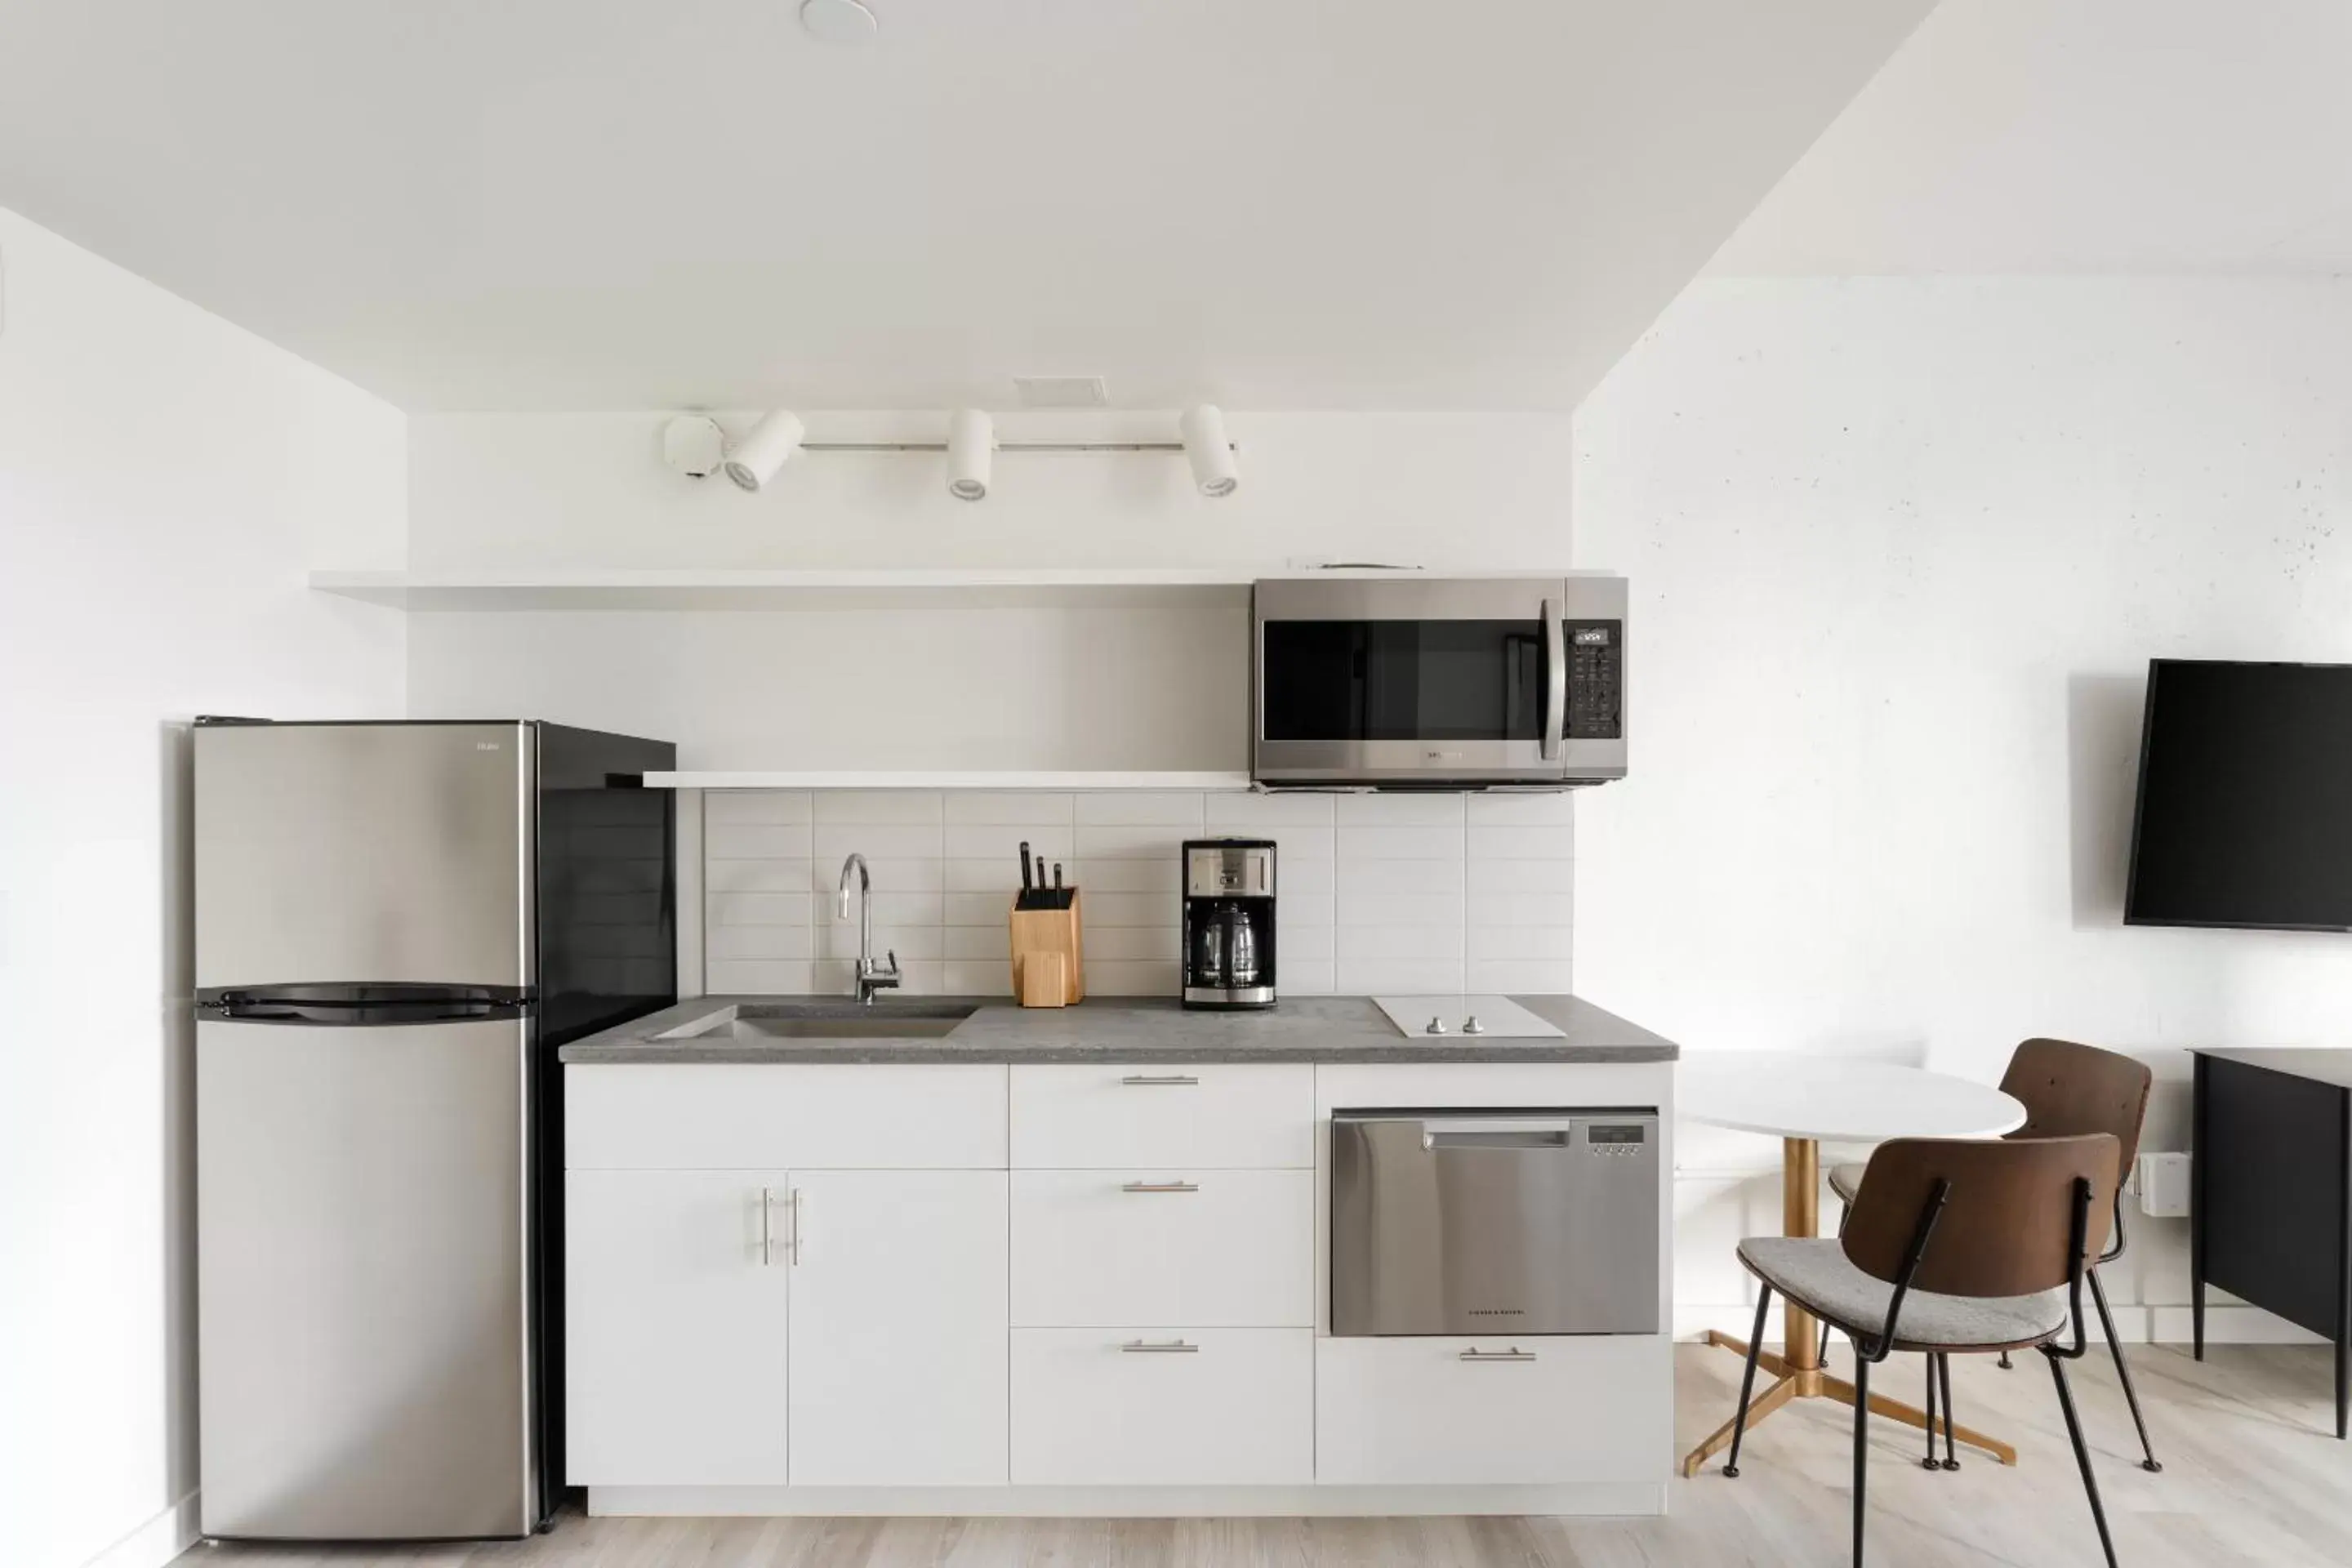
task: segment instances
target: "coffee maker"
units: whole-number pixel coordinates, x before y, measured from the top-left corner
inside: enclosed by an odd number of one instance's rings
[[[1182,847],[1183,887],[1183,965],[1181,1002],[1186,1008],[1238,1009],[1272,1007],[1276,1001],[1275,843],[1264,839],[1220,838],[1186,841]]]

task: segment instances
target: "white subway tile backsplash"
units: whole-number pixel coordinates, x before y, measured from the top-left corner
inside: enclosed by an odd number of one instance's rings
[[[1473,961],[1467,965],[1467,990],[1480,993],[1538,994],[1568,992],[1570,988],[1571,964],[1564,959],[1547,961]]]
[[[1029,843],[1034,857],[1067,862],[1074,858],[1074,829],[1068,826],[950,824],[945,830],[945,854],[951,858],[1002,858],[1018,881],[1019,845]]]
[[[1184,837],[1200,837],[1198,824],[1181,829],[1162,825],[1089,824],[1082,821],[1076,828],[1075,856],[1081,860],[1120,858],[1176,858]]]
[[[1075,820],[1075,797],[1070,794],[1018,792],[956,791],[945,795],[945,821],[951,826],[958,824],[1071,826]]]
[[[1570,792],[1551,793],[1486,793],[1467,796],[1467,820],[1471,825],[1569,826],[1573,822],[1574,796]]]
[[[805,892],[812,887],[812,862],[803,859],[710,859],[706,862],[704,886],[709,893]]]
[[[1287,994],[1449,993],[1465,987],[1548,992],[1569,987],[1574,868],[1570,796],[1147,792],[758,791],[705,795],[705,986],[713,993],[847,993],[857,921],[835,919],[834,900],[843,858],[855,850],[869,858],[876,951],[897,950],[911,993],[1009,993],[1007,916],[1019,879],[1017,845],[1028,841],[1041,870],[1057,859],[1083,895],[1088,992],[1099,995],[1172,995],[1180,981],[1180,844],[1190,837],[1268,837],[1277,844],[1281,987]]]
[[[1562,826],[1484,826],[1473,824],[1468,830],[1471,859],[1571,859],[1574,852],[1573,828]]]
[[[724,925],[713,923],[706,928],[706,953],[709,960],[759,960],[765,959],[806,960],[813,956],[813,933],[809,925]]]
[[[814,831],[814,858],[835,868],[835,875],[846,857],[853,852],[863,855],[870,863],[877,859],[940,859],[943,853],[943,826],[936,821],[927,824],[873,825],[820,824]]]
[[[1464,797],[1460,795],[1397,793],[1393,794],[1352,794],[1337,796],[1337,823],[1343,828],[1354,826],[1458,826],[1465,821]]]
[[[1090,973],[1097,962],[1149,961],[1174,961],[1180,954],[1180,932],[1175,926],[1108,926],[1092,928],[1084,935],[1085,963]]]
[[[1465,887],[1465,867],[1462,859],[1382,859],[1350,858],[1338,865],[1336,889],[1347,898],[1383,894],[1448,895],[1458,898]]]
[[[812,819],[812,796],[807,791],[710,791],[704,795],[704,815],[706,826],[723,824],[753,825],[787,825],[809,823]]]
[[[1473,859],[1466,868],[1469,889],[1474,895],[1485,893],[1530,893],[1573,894],[1574,861],[1567,859],[1495,860]]]
[[[1460,959],[1433,959],[1406,962],[1391,959],[1342,958],[1337,962],[1334,991],[1348,994],[1400,995],[1459,994],[1465,990],[1465,966]]]
[[[1366,926],[1337,926],[1337,953],[1341,961],[1373,959],[1416,960],[1447,960],[1458,964],[1464,956],[1465,932],[1459,922],[1414,925],[1394,923]]]
[[[1172,858],[1155,859],[1094,859],[1068,868],[1067,879],[1084,884],[1088,900],[1098,893],[1127,892],[1164,894],[1173,909],[1180,879],[1180,863]],[[1287,879],[1290,869],[1288,863],[1277,860],[1277,878]]]
[[[1516,893],[1473,892],[1468,902],[1467,918],[1473,927],[1565,926],[1571,924],[1573,901],[1572,893]]]
[[[876,826],[906,825],[936,825],[943,822],[944,796],[940,791],[843,791],[826,790],[814,794],[814,820],[819,826],[838,825]]]
[[[1205,797],[1205,827],[1212,834],[1265,836],[1265,830],[1285,827],[1330,826],[1335,820],[1335,795],[1299,793],[1258,794],[1249,793],[1214,793]]]
[[[711,958],[705,964],[705,982],[708,994],[806,994],[814,993],[814,964],[805,961],[740,961]]]
[[[1459,929],[1465,920],[1465,900],[1461,894],[1365,894],[1348,892],[1338,897],[1336,922],[1339,927],[1440,925]]]
[[[812,829],[807,824],[771,825],[717,822],[706,824],[704,837],[706,861],[742,858],[806,858],[811,855]]]
[[[1471,961],[1567,960],[1571,956],[1571,929],[1566,926],[1528,925],[1502,926],[1472,925],[1468,928],[1466,953]]]
[[[709,895],[706,901],[706,921],[709,926],[735,925],[796,925],[804,927],[811,923],[808,893],[803,890],[792,893],[730,893]]]
[[[1338,854],[1342,861],[1354,858],[1397,858],[1460,859],[1465,852],[1465,833],[1461,826],[1362,826],[1340,827],[1338,831]]]
[[[1198,793],[1171,792],[1112,791],[1078,795],[1075,818],[1079,826],[1157,826],[1181,828],[1197,837],[1203,828],[1205,795]]]

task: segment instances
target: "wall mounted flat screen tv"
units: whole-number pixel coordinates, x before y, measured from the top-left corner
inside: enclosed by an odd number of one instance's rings
[[[2352,931],[2352,666],[2158,659],[2150,663],[2126,915],[2126,924]]]

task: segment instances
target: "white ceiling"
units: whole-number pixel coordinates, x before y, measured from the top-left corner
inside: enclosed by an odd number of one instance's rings
[[[875,0],[882,38],[864,50],[824,47],[798,26],[790,0],[13,0],[0,10],[0,203],[411,408],[623,408],[690,404],[877,408],[1007,405],[1013,374],[1105,374],[1117,405],[1167,407],[1206,395],[1247,408],[1571,408],[1887,57],[1928,5],[1921,0]]]
[[[2352,9],[2346,0],[1946,0],[1714,259],[1712,273],[1784,274],[2340,271],[2352,269]]]

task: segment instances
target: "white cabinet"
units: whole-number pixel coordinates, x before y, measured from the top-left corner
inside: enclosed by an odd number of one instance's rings
[[[1003,1485],[1007,1476],[1007,1187],[1003,1172],[795,1172],[795,1245],[790,1273],[793,1327],[788,1404],[793,1484],[803,1486]]]
[[[566,1168],[706,1169],[1005,1169],[1008,1071],[1003,1064],[593,1064],[566,1068],[565,1161]]]
[[[1013,1321],[1026,1326],[1314,1326],[1314,1173],[1310,1170],[1239,1171],[1188,1167],[1159,1170],[1014,1172],[1013,1179]]]
[[[1011,1070],[1011,1153],[1014,1168],[1101,1168],[1140,1164],[1220,1168],[1312,1168],[1314,1162],[1314,1068],[1305,1064],[1025,1065]]]
[[[1671,1342],[1666,1335],[1600,1337],[1325,1339],[1316,1344],[1317,1479],[1327,1484],[1552,1484],[1566,1481],[1656,1481],[1667,1475],[1672,1447]]]
[[[1012,1337],[1013,1378],[1013,1479],[1018,1485],[1297,1485],[1313,1480],[1313,1331],[1303,1329],[1149,1329],[1118,1331],[1091,1329],[1015,1329]]]
[[[790,1180],[782,1172],[571,1172],[566,1178],[567,1238],[565,1264],[567,1480],[584,1485],[783,1484],[787,1478],[786,1430],[789,1302],[782,1208]]]

